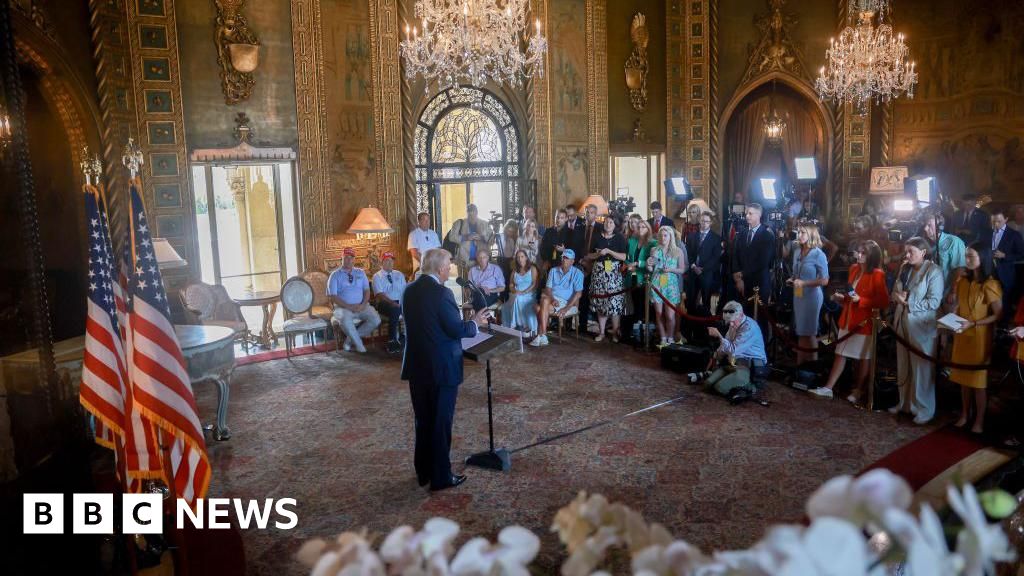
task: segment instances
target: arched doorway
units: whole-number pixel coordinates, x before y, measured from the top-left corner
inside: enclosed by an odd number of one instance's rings
[[[429,101],[419,118],[415,131],[414,152],[416,183],[416,211],[431,211],[436,231],[443,234],[450,228],[455,219],[463,217],[467,203],[477,204],[481,218],[488,219],[499,214],[506,219],[518,214],[522,202],[520,176],[520,144],[519,131],[507,106],[491,92],[466,86],[443,90]]]
[[[833,204],[831,179],[834,141],[833,124],[830,112],[818,99],[810,85],[794,76],[780,72],[774,72],[758,78],[739,89],[723,111],[719,132],[723,151],[718,169],[722,186],[723,209],[727,211],[730,203],[757,201],[761,199],[756,190],[761,178],[775,178],[780,189],[796,183],[794,157],[814,156],[818,177],[812,184],[816,201],[820,206],[820,217],[830,219]],[[776,110],[788,123],[780,146],[770,146],[763,132],[763,117],[771,112],[773,102]]]

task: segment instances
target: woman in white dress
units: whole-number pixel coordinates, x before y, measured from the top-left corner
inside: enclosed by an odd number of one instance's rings
[[[892,300],[895,304],[894,317],[894,328],[899,335],[925,354],[931,357],[936,357],[937,311],[942,303],[944,286],[941,268],[928,259],[930,244],[919,236],[906,241],[904,263],[892,293]],[[921,358],[899,343],[897,349],[897,370],[900,395],[900,404],[890,409],[891,413],[906,412],[913,413],[915,424],[927,424],[935,415],[935,366],[931,361]]]

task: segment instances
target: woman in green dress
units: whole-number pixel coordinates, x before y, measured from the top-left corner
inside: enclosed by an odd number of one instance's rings
[[[623,340],[627,342],[632,342],[633,328],[636,322],[644,320],[645,295],[642,289],[637,290],[632,288],[642,287],[646,285],[647,274],[645,264],[650,255],[650,250],[656,246],[656,242],[652,237],[650,226],[646,221],[640,218],[631,218],[634,228],[627,242],[627,273],[624,279],[625,287],[630,289],[624,321]]]

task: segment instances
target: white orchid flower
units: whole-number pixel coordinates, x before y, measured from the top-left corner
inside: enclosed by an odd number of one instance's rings
[[[967,576],[983,576],[987,574],[994,574],[994,563],[1015,560],[1015,551],[1010,547],[1009,540],[999,524],[989,524],[982,508],[976,491],[971,484],[966,484],[961,492],[953,486],[948,487],[947,496],[949,505],[964,523],[965,527],[959,534],[957,540],[957,553],[963,557],[965,563],[964,572]]]
[[[805,509],[811,519],[830,517],[847,519],[861,527],[880,519],[884,511],[893,508],[905,510],[910,506],[912,499],[912,491],[904,479],[885,469],[874,469],[859,477],[841,476],[830,479],[811,495]]]
[[[452,552],[452,542],[459,533],[459,525],[450,520],[442,518],[431,518],[424,525],[422,531],[416,532],[410,526],[401,526],[393,530],[385,539],[380,548],[380,558],[389,566],[390,573],[410,576],[448,573],[448,559]]]
[[[456,555],[451,565],[451,575],[456,576],[529,576],[529,571],[527,567],[534,559],[539,551],[541,541],[530,530],[517,526],[509,526],[499,533],[497,544],[493,545],[484,538],[474,538],[467,542]]]
[[[926,503],[921,506],[920,521],[905,511],[894,509],[885,512],[884,521],[886,530],[906,552],[906,567],[910,576],[958,576],[965,565],[961,556],[949,550],[941,523],[932,508]]]
[[[719,565],[714,568],[712,559],[703,554],[699,549],[684,541],[673,541],[668,546],[657,544],[650,546],[633,555],[632,562],[633,576],[707,576],[724,573],[724,566]]]

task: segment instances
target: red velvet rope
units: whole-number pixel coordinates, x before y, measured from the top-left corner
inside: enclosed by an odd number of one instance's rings
[[[889,329],[894,335],[897,341],[906,348],[913,354],[938,366],[949,367],[955,369],[974,371],[981,370],[986,370],[990,368],[990,364],[965,364],[941,360],[933,357],[924,352],[898,334],[894,328],[883,322],[883,327]]]
[[[758,310],[763,310],[768,318],[770,327],[772,331],[783,339],[787,345],[800,352],[811,353],[829,349],[850,338],[858,332],[855,332],[865,325],[871,319],[866,319],[855,326],[845,335],[826,345],[823,345],[817,348],[811,348],[800,346],[793,340],[786,330],[782,329],[778,324],[773,314],[765,307],[761,306]]]

